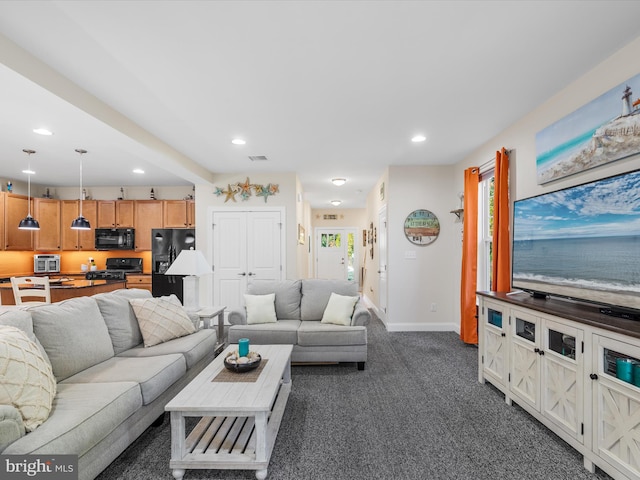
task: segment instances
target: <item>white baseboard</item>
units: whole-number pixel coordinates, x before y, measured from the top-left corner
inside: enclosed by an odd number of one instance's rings
[[[360,297],[367,307],[373,310],[383,323],[388,332],[422,331],[451,331],[460,334],[460,325],[456,323],[398,323],[388,322],[384,315],[381,315],[378,307],[363,293]]]
[[[393,332],[424,331],[447,331],[456,332],[456,325],[452,323],[385,323],[386,331]]]

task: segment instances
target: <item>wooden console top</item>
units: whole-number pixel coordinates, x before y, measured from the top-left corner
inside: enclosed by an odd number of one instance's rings
[[[599,306],[551,296],[545,299],[534,298],[528,293],[507,294],[495,292],[480,291],[476,293],[484,297],[501,301],[512,305],[526,308],[606,330],[633,337],[640,338],[640,321],[611,316],[600,313]]]

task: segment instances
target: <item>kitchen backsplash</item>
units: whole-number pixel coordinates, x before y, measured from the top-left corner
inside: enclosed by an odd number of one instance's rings
[[[106,258],[113,257],[136,257],[143,258],[143,273],[151,274],[151,251],[138,252],[132,251],[68,251],[58,252],[8,251],[0,251],[0,278],[3,278],[16,275],[33,275],[33,258],[36,253],[53,253],[60,254],[61,260],[61,274],[81,274],[81,264],[86,264],[91,256],[95,261],[98,269],[105,269]]]

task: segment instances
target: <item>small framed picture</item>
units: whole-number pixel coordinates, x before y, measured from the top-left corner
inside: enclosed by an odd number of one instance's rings
[[[305,243],[305,230],[303,226],[299,224],[298,225],[298,244],[300,245],[304,245]]]

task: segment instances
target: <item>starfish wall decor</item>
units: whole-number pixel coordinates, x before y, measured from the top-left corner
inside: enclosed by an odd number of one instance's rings
[[[243,201],[247,201],[252,195],[252,191],[258,197],[263,197],[266,204],[268,196],[272,196],[279,193],[279,184],[266,184],[268,185],[251,184],[248,176],[245,182],[243,183],[238,182],[234,184],[228,184],[226,189],[215,187],[214,194],[217,196],[225,195],[225,203],[230,200],[237,202],[235,196],[239,195]]]

